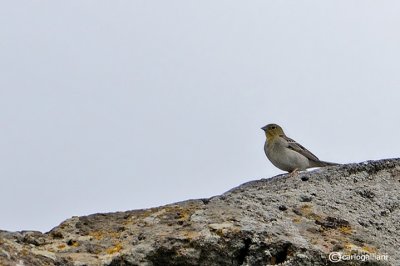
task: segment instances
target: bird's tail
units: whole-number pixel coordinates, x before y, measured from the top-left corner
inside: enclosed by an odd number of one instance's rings
[[[314,161],[313,164],[314,166],[312,167],[319,167],[332,166],[341,165],[338,163],[329,162],[323,161]]]

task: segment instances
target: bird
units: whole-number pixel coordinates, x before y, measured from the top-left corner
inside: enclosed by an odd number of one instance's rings
[[[291,173],[297,173],[297,171],[303,171],[309,168],[339,165],[338,163],[327,162],[319,160],[315,155],[294,140],[286,136],[282,128],[276,124],[269,124],[261,128],[265,133],[266,137],[266,141],[264,146],[264,150],[267,157],[273,165],[282,170]]]

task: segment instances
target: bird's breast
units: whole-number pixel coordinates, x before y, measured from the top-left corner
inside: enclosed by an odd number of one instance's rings
[[[292,150],[287,147],[287,143],[282,143],[284,142],[278,140],[276,141],[267,141],[264,146],[265,153],[267,157],[271,162],[275,166],[282,170],[291,172],[296,169],[301,170],[305,170],[308,166],[309,162],[307,158],[297,152]]]

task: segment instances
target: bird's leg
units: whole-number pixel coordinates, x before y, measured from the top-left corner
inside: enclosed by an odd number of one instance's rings
[[[298,171],[299,171],[297,168],[295,169],[289,173],[289,177],[296,177],[298,175]]]

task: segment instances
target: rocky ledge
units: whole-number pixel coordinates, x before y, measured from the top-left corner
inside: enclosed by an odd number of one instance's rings
[[[198,265],[400,265],[400,159],[388,159],[323,168],[291,176],[286,174],[267,179],[248,182],[221,195],[206,199],[190,200],[149,209],[100,214],[70,218],[47,233],[32,231],[10,232],[0,230],[0,265]]]

